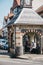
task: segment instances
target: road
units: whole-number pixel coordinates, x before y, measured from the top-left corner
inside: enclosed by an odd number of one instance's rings
[[[0,58],[0,65],[43,65],[43,61],[32,60],[28,60],[18,59],[6,59]]]

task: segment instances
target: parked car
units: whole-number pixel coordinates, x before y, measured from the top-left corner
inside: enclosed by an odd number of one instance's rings
[[[8,47],[8,45],[7,40],[3,39],[0,39],[0,49],[7,49]]]
[[[8,50],[8,41],[7,43],[3,45],[3,49],[6,50]]]

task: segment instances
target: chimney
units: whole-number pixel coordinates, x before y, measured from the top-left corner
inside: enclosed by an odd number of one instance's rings
[[[14,0],[13,2],[13,6],[11,8],[13,12],[14,8],[19,7],[17,6],[25,7],[32,8],[32,0]]]
[[[32,0],[21,0],[21,6],[25,7],[32,8]]]
[[[14,0],[13,3],[12,10],[15,10],[13,9],[17,7],[20,6],[20,0]]]

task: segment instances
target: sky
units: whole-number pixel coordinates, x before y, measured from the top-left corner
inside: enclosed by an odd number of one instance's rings
[[[2,28],[3,24],[4,16],[7,16],[13,3],[13,0],[0,0],[0,28]]]
[[[0,0],[0,30],[2,28],[3,24],[4,16],[7,16],[13,3],[13,0]],[[42,4],[43,6],[43,0],[33,0],[33,9],[35,10],[41,6]]]

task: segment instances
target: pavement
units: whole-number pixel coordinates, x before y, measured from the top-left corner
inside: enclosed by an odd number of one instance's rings
[[[31,60],[18,59],[13,58],[15,59],[4,58],[0,58],[0,65],[43,65],[43,61]]]
[[[0,55],[0,58],[10,58],[10,56],[8,55]]]
[[[25,54],[20,56],[19,56],[16,58],[12,58],[8,55],[0,55],[0,59],[10,59],[14,60],[15,59],[20,59],[31,60],[43,60],[43,55],[35,54]]]
[[[25,54],[17,57],[21,59],[33,60],[43,60],[43,55],[39,54]]]
[[[23,55],[22,55],[17,58],[10,58],[10,56],[6,55],[0,55],[0,65],[43,65],[43,55],[31,54],[25,54]]]
[[[17,57],[18,58],[11,58],[10,56],[10,52],[9,54],[7,50],[0,50],[0,65],[43,65],[43,55],[41,54],[28,54],[30,53],[22,55]]]

